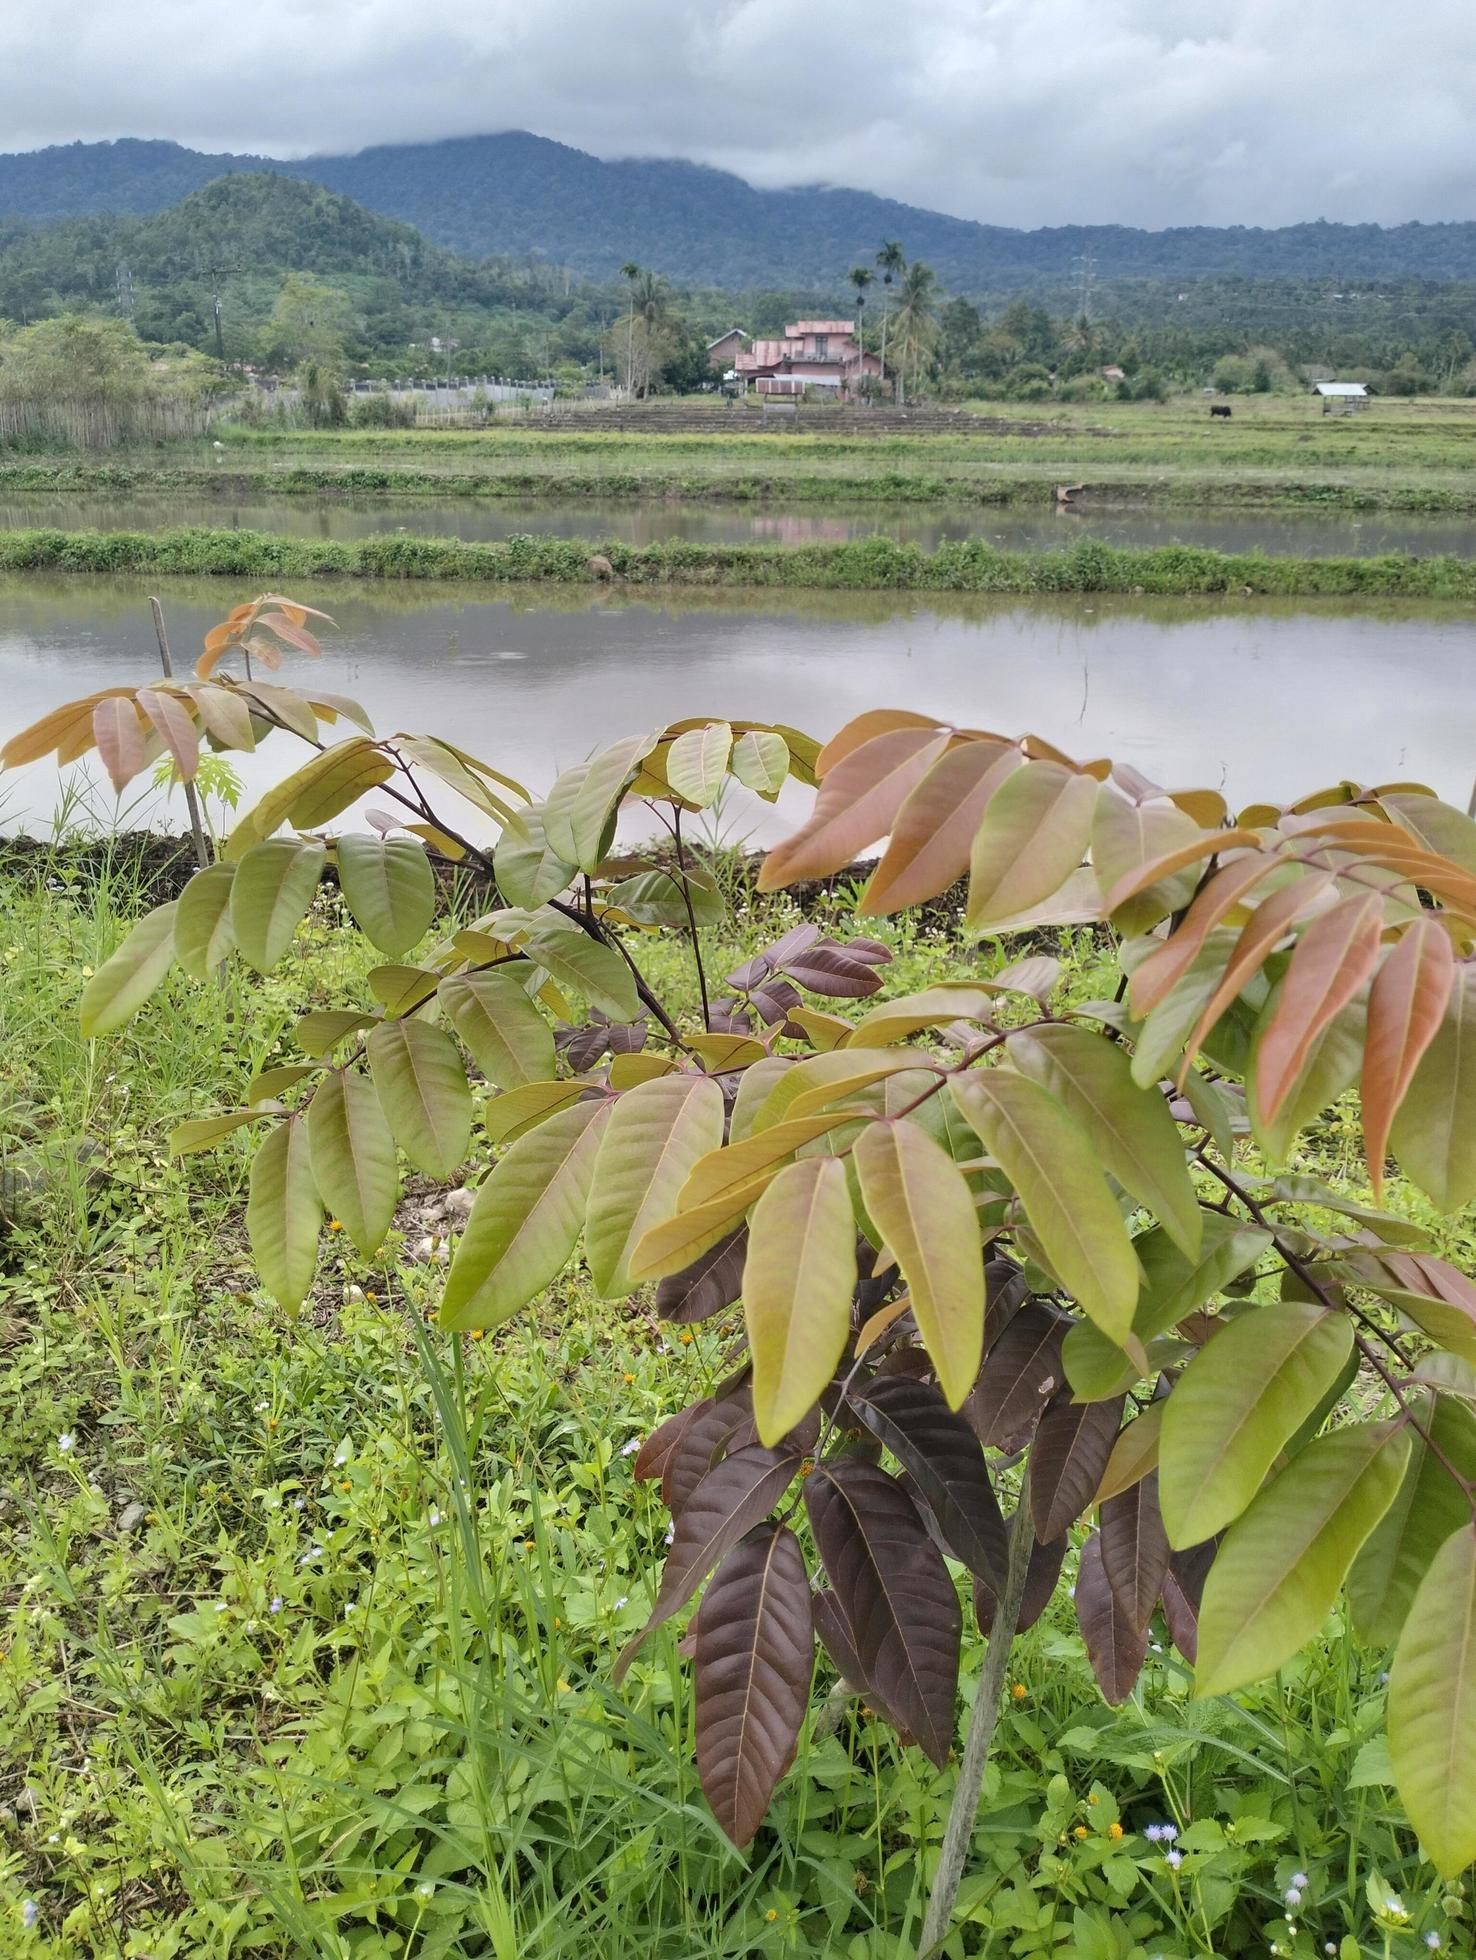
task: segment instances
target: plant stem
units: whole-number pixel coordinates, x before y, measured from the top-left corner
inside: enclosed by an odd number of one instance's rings
[[[686,860],[681,833],[681,808],[676,807],[672,829],[678,866],[681,875],[680,885],[688,921],[689,935],[700,993],[704,1032],[711,1027],[709,996],[702,956],[699,934],[689,888]]]
[[[981,1800],[983,1780],[1000,1711],[1010,1650],[1018,1621],[1033,1540],[1029,1510],[1029,1463],[1027,1458],[1010,1537],[1009,1563],[1003,1595],[996,1603],[995,1615],[977,1688],[970,1724],[920,1941],[919,1960],[926,1960],[938,1951],[949,1932]]]

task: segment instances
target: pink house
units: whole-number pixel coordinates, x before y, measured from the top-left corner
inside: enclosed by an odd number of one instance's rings
[[[740,381],[763,395],[800,395],[808,388],[821,388],[838,392],[856,392],[863,374],[880,379],[883,371],[880,359],[869,350],[863,353],[857,344],[853,320],[801,320],[786,326],[784,338],[755,340],[735,357],[734,366]]]

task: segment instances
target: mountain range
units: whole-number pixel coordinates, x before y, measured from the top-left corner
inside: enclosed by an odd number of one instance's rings
[[[435,244],[462,255],[533,254],[585,276],[606,279],[629,260],[652,266],[682,285],[741,289],[834,286],[855,263],[870,263],[883,240],[896,239],[910,257],[927,259],[949,290],[979,296],[1026,290],[1070,292],[1086,270],[1104,285],[1203,279],[1311,279],[1345,285],[1385,280],[1470,280],[1476,273],[1476,223],[1334,225],[1320,221],[1276,229],[1187,227],[1153,232],[1118,226],[1074,226],[1028,231],[968,221],[840,187],[759,190],[732,174],[679,160],[607,161],[523,131],[294,160],[199,152],[172,142],[136,139],[74,144],[0,156],[0,217],[42,223],[91,213],[157,213],[215,179],[241,172],[269,172],[315,183],[416,228]]]

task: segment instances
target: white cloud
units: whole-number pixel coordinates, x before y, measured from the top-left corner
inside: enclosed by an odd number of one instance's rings
[[[1310,217],[1391,221],[1476,215],[1476,159],[1468,135],[1476,85],[1476,11],[1467,0],[1423,0],[1416,11],[1353,0],[873,0],[446,0],[431,9],[394,0],[135,0],[11,0],[0,16],[0,126],[7,149],[114,135],[168,135],[198,147],[288,155],[522,127],[606,156],[683,156],[722,165],[766,186],[828,180],[999,223],[1282,223]]]

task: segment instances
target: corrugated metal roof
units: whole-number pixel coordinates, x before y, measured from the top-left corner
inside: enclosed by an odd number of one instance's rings
[[[854,329],[854,322],[850,320],[803,320],[786,325],[786,334],[790,336],[800,336],[812,334],[827,335],[833,334],[842,335],[851,334]]]
[[[1368,395],[1368,386],[1360,382],[1319,381],[1313,384],[1315,393],[1324,396],[1362,398]]]

